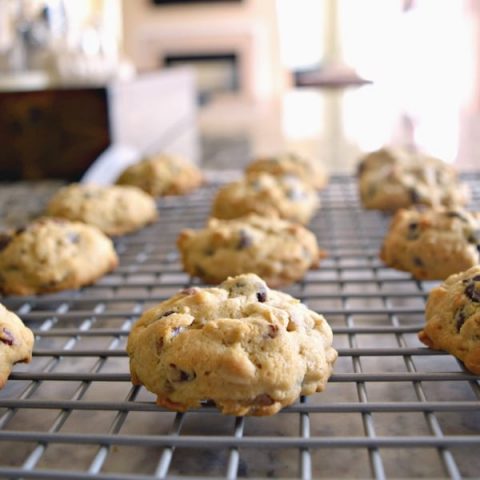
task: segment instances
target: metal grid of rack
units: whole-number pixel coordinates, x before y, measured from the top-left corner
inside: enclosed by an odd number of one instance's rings
[[[378,259],[378,248],[390,218],[359,208],[354,178],[338,175],[321,194],[323,205],[310,226],[329,255],[317,270],[310,271],[303,281],[285,290],[325,315],[333,329],[339,357],[326,391],[303,399],[272,417],[225,417],[209,406],[180,415],[157,407],[150,392],[130,384],[125,346],[130,326],[145,309],[193,282],[182,270],[174,243],[179,230],[185,227],[201,227],[208,215],[215,184],[186,197],[160,200],[160,221],[138,233],[118,239],[115,244],[121,259],[120,268],[90,287],[49,296],[1,299],[6,306],[16,311],[36,333],[35,355],[30,365],[17,365],[6,387],[0,393],[0,478],[131,479],[211,477],[232,479],[245,477],[338,478],[388,478],[411,477],[460,478],[477,477],[480,470],[480,378],[469,373],[450,355],[423,348],[415,336],[423,323],[424,304],[432,283],[413,281],[408,274],[385,268]],[[480,173],[465,176],[472,187],[475,207],[480,207]]]

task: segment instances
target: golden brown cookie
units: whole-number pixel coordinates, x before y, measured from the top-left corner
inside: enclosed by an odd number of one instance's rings
[[[147,158],[129,167],[121,174],[116,183],[123,185],[132,185],[140,188],[153,196],[178,195],[182,195],[191,192],[197,188],[202,184],[203,178],[200,171],[196,166],[177,156],[162,154],[158,154]]]
[[[2,235],[0,242],[0,290],[5,294],[27,295],[50,292],[74,288],[89,284],[116,267],[118,260],[111,240],[95,227],[81,223],[53,218],[42,218],[9,235]]]
[[[461,360],[470,371],[480,375],[480,266],[475,266],[464,272],[450,276],[442,285],[433,289],[428,298],[425,315],[426,319],[425,327],[419,334],[419,339],[430,348],[447,351]]]
[[[278,177],[263,173],[255,175],[250,175],[239,181],[228,184],[218,191],[213,201],[212,216],[221,219],[229,219],[241,217],[251,213],[255,213],[262,216],[271,217],[277,217],[305,224],[309,222],[319,204],[318,195],[314,188],[294,176],[284,176]]]
[[[81,184],[72,184],[59,190],[50,201],[47,207],[47,215],[75,221],[80,221],[95,226],[108,235],[122,235],[136,230],[154,221],[157,217],[156,205],[154,199],[148,194],[136,187],[128,186],[104,186]]]
[[[300,179],[318,189],[324,188],[328,180],[328,175],[324,167],[317,161],[311,159],[291,152],[272,156],[258,158],[248,165],[246,169],[247,174],[269,173],[275,176],[292,175],[299,177]]]
[[[454,210],[442,208],[438,209],[428,209],[420,211],[414,209],[406,210],[399,210],[394,217],[386,236],[379,257],[389,266],[396,269],[410,272],[415,278],[423,280],[443,280],[453,273],[458,273],[478,264],[480,260],[480,216],[459,208]]]
[[[199,407],[205,402],[216,405],[224,414],[239,415],[271,415],[295,401],[299,395],[307,395],[324,390],[338,353],[332,347],[332,331],[324,317],[312,311],[291,296],[268,288],[264,281],[253,273],[230,278],[215,288],[189,288],[145,312],[133,327],[128,340],[127,351],[130,358],[130,367],[133,384],[142,385],[157,395],[157,404],[180,412]]]
[[[32,350],[34,341],[34,337],[32,331],[24,325],[22,321],[12,312],[8,310],[0,303],[0,389],[4,387],[14,364],[21,362],[30,362],[32,355]]]
[[[325,252],[319,250],[314,234],[301,225],[280,219],[263,217],[253,214],[239,219],[227,220],[210,219],[206,228],[199,230],[188,229],[181,232],[176,243],[181,253],[184,270],[193,276],[198,276],[209,283],[219,283],[228,277],[250,272],[258,274],[272,287],[289,284],[302,278],[307,270],[317,266],[320,259],[325,256]]]
[[[383,149],[366,157],[360,165],[359,186],[359,192],[362,205],[368,209],[376,209],[384,211],[394,211],[414,205],[425,205],[435,207],[445,206],[449,207],[462,206],[468,203],[470,196],[468,187],[459,181],[455,169],[438,159],[419,153],[414,153],[401,150]]]

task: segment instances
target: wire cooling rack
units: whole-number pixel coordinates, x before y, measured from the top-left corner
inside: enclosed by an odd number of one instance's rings
[[[303,281],[285,290],[325,315],[332,327],[339,358],[326,391],[303,399],[272,417],[226,418],[209,406],[182,415],[156,407],[151,393],[130,383],[125,345],[130,328],[141,312],[193,282],[181,269],[174,239],[183,227],[201,227],[208,215],[215,184],[184,198],[170,198],[160,201],[160,221],[138,233],[120,239],[115,243],[121,259],[120,268],[94,285],[80,290],[39,297],[2,299],[33,329],[37,337],[33,360],[30,365],[17,365],[6,387],[0,393],[0,478],[86,479],[219,478],[265,477],[282,478],[477,478],[480,471],[480,378],[469,373],[452,356],[423,348],[415,335],[422,325],[425,299],[434,283],[412,281],[410,275],[383,267],[376,253],[390,218],[377,212],[366,212],[359,207],[354,178],[338,175],[321,194],[323,206],[311,223],[321,246],[330,252],[319,268],[308,273]],[[480,207],[480,174],[469,174],[465,179],[472,185],[474,200],[471,208]]]

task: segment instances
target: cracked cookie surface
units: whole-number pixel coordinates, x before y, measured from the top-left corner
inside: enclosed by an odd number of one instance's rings
[[[47,214],[54,217],[59,217],[74,221],[80,221],[95,226],[108,235],[122,235],[136,230],[155,220],[157,216],[156,204],[152,197],[137,187],[127,186],[108,186],[73,184],[60,189],[52,198],[47,207]]]
[[[213,201],[212,216],[221,219],[229,219],[241,217],[251,213],[256,213],[261,216],[272,217],[278,217],[304,224],[308,223],[314,214],[319,204],[319,200],[316,190],[296,177],[287,175],[277,177],[266,173],[260,173],[254,175],[250,175],[239,181],[228,184],[219,189]]]
[[[298,177],[303,181],[311,185],[317,189],[323,188],[327,183],[328,179],[328,175],[325,169],[319,162],[292,152],[287,153],[263,157],[258,158],[248,165],[246,169],[246,174],[257,174],[261,172],[271,174],[276,176],[289,175],[293,175]]]
[[[206,402],[215,404],[224,414],[239,415],[272,415],[283,407],[292,403],[301,395],[309,395],[324,389],[338,353],[332,347],[332,331],[324,317],[312,311],[291,296],[268,288],[264,281],[253,273],[230,278],[215,288],[189,288],[145,312],[133,327],[128,340],[127,351],[130,358],[130,368],[133,384],[142,384],[157,396],[157,404],[178,411],[199,407]]]
[[[480,262],[480,218],[479,214],[469,212],[463,209],[428,209],[420,211],[414,209],[406,210],[399,210],[394,216],[381,248],[380,258],[390,267],[409,272],[417,279],[424,280],[445,280],[449,275],[466,270]]]
[[[111,240],[95,227],[78,222],[71,222],[67,220],[44,217],[11,234],[2,234],[0,241],[0,291],[7,294],[27,295],[51,292],[78,287],[89,284],[117,266],[118,259]]]
[[[196,166],[177,156],[164,154],[157,154],[144,159],[137,163],[130,166],[124,170],[115,183],[122,185],[132,185],[140,188],[153,196],[182,195],[189,193],[199,187],[202,183],[203,177],[200,171]]]
[[[476,374],[480,374],[480,266],[476,266],[464,272],[450,276],[442,285],[433,289],[428,298],[425,315],[426,321],[425,327],[419,334],[419,339],[430,348],[447,351],[462,361],[467,369]]]
[[[34,336],[30,329],[26,327],[17,315],[10,311],[0,304],[0,389],[4,387],[14,364],[21,362],[30,362],[32,354],[32,350],[34,341]]]
[[[206,228],[199,230],[186,229],[178,236],[177,245],[181,253],[184,270],[193,276],[197,276],[209,283],[219,283],[228,277],[250,272],[259,275],[272,287],[289,284],[302,278],[307,270],[317,266],[320,259],[327,255],[318,246],[314,234],[301,225],[280,219],[263,217],[253,214],[239,219],[227,220],[210,219]]]
[[[414,205],[425,205],[435,207],[445,206],[450,207],[466,205],[470,198],[469,190],[465,183],[460,182],[455,169],[441,160],[419,153],[414,153],[403,150],[383,149],[366,156],[359,164],[359,192],[362,204],[366,209],[376,209],[384,211],[394,211]]]

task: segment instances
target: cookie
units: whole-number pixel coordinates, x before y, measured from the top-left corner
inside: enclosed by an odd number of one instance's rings
[[[467,369],[476,374],[480,375],[480,266],[475,266],[464,272],[450,276],[443,284],[432,290],[428,298],[425,315],[426,321],[425,327],[419,333],[419,339],[430,348],[447,351],[462,361]]]
[[[402,209],[395,214],[383,243],[379,257],[389,266],[396,269],[409,272],[418,280],[443,280],[452,274],[460,272],[480,263],[480,216],[462,209],[451,210],[447,209],[428,209],[420,211],[414,209],[406,210]]]
[[[230,278],[215,288],[189,288],[145,312],[133,327],[128,340],[127,351],[129,356],[132,382],[137,385],[141,384],[157,395],[157,404],[180,412],[199,407],[205,402],[216,405],[224,415],[271,415],[295,401],[299,395],[307,395],[324,390],[338,352],[332,348],[332,331],[323,316],[312,311],[289,295],[269,289],[263,280],[252,273]]]
[[[368,209],[376,209],[384,211],[392,211],[418,204],[434,207],[445,206],[449,207],[462,206],[468,203],[470,197],[468,187],[459,181],[455,169],[438,159],[418,153],[410,153],[400,150],[384,150],[368,157],[361,163],[359,179],[359,192],[362,205]]]
[[[47,215],[75,221],[80,221],[95,226],[108,235],[120,235],[134,231],[154,221],[157,216],[156,204],[152,197],[136,187],[128,186],[105,186],[73,184],[59,190],[50,201],[47,207]]]
[[[99,277],[116,267],[118,260],[111,240],[95,227],[81,223],[52,218],[42,218],[32,223],[25,228],[0,238],[0,291],[6,294],[26,295],[50,292],[74,288],[93,283]]]
[[[127,168],[119,177],[116,183],[123,185],[132,185],[140,188],[153,196],[182,195],[191,192],[200,186],[203,180],[200,170],[194,165],[177,156],[163,154],[159,154],[147,158]]]
[[[221,219],[231,219],[241,217],[251,213],[256,213],[261,216],[272,217],[277,217],[305,224],[309,222],[319,204],[318,195],[314,188],[293,176],[285,176],[277,177],[264,173],[256,175],[250,175],[239,181],[231,183],[219,189],[213,201],[212,216]]]
[[[0,389],[4,387],[14,364],[21,362],[30,362],[32,355],[32,350],[34,341],[34,337],[32,331],[24,325],[22,321],[12,312],[8,310],[0,303]]]
[[[181,232],[176,243],[181,253],[184,270],[193,276],[197,276],[209,283],[219,283],[228,277],[250,272],[258,274],[272,287],[286,285],[302,278],[307,270],[318,265],[320,259],[325,256],[325,252],[319,250],[314,234],[300,225],[280,219],[263,217],[253,214],[246,217],[230,220],[211,219],[206,228],[199,230],[188,229]]]
[[[311,185],[315,188],[320,189],[324,187],[329,179],[326,171],[320,163],[306,157],[291,152],[272,156],[258,158],[247,166],[246,171],[247,174],[269,173],[276,176],[289,175],[293,175],[298,177],[305,182]]]
[[[384,147],[382,148],[368,153],[361,158],[357,166],[357,176],[360,177],[368,171],[377,170],[383,167],[401,163],[405,163],[411,160],[412,152],[405,149]]]

